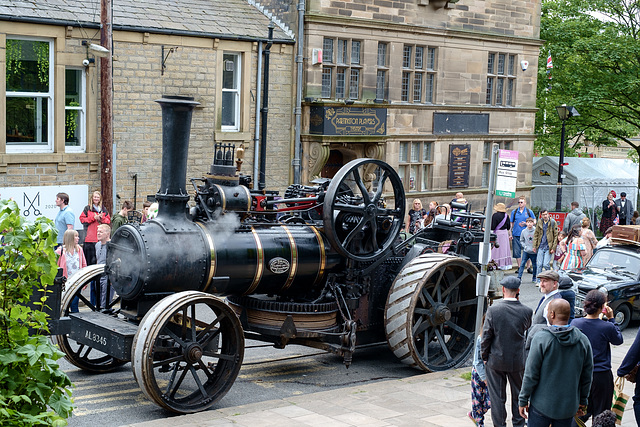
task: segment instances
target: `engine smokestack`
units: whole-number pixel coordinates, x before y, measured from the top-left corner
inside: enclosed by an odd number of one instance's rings
[[[166,96],[156,101],[162,106],[162,133],[163,137],[161,185],[156,196],[158,204],[158,216],[160,220],[172,217],[186,216],[186,204],[189,198],[186,188],[186,174],[191,122],[193,110],[199,103],[194,101],[193,97],[177,96]]]

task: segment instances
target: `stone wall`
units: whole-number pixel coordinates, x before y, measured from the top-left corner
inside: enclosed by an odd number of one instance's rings
[[[254,135],[256,119],[256,75],[258,43],[116,31],[114,35],[113,88],[113,126],[116,151],[115,165],[117,206],[124,200],[137,199],[138,209],[147,195],[155,195],[160,184],[162,135],[160,106],[153,101],[166,94],[192,96],[200,103],[193,115],[187,173],[189,177],[201,177],[208,172],[212,161],[215,142],[245,144],[244,174],[253,174]],[[100,188],[100,95],[99,58],[87,68],[87,150],[83,153],[65,153],[63,120],[56,120],[54,153],[0,154],[0,186],[61,185],[87,184],[90,192]],[[267,163],[267,188],[284,190],[289,183],[293,114],[294,90],[292,86],[293,45],[275,44],[271,50]],[[13,29],[10,23],[2,29],[8,33],[54,38],[56,47],[55,62],[57,75],[64,75],[65,66],[79,66],[87,54],[80,42],[87,36],[81,29],[41,25],[17,24]],[[240,132],[222,132],[220,124],[222,52],[240,53],[242,57],[241,107]],[[64,117],[64,96],[64,89],[56,91],[56,117]],[[134,194],[134,176],[137,176],[137,194]],[[163,45],[166,68],[162,71]],[[56,78],[56,86],[64,81]],[[0,60],[0,73],[4,69]]]

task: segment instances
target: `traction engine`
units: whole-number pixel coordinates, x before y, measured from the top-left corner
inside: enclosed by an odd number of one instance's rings
[[[88,372],[108,372],[130,361],[135,378],[146,396],[156,404],[175,413],[191,413],[209,408],[231,388],[243,361],[245,337],[270,343],[279,349],[293,343],[327,350],[341,356],[348,367],[358,346],[386,342],[401,362],[425,371],[446,370],[466,362],[473,348],[477,298],[475,294],[478,248],[482,239],[484,214],[460,213],[454,221],[441,221],[407,238],[402,231],[405,214],[405,196],[401,180],[393,168],[381,160],[357,159],[343,166],[333,179],[316,180],[312,185],[290,185],[282,198],[277,192],[249,190],[250,178],[237,172],[234,146],[216,144],[213,163],[204,177],[190,180],[195,196],[191,205],[186,183],[187,156],[192,112],[197,103],[186,97],[166,97],[158,101],[162,108],[163,142],[161,186],[157,194],[158,216],[143,224],[129,223],[117,229],[107,248],[107,263],[88,267],[69,278],[61,305],[61,318],[54,337],[70,362]],[[106,274],[111,292],[105,305],[91,303],[81,291],[87,283]],[[82,301],[80,312],[70,312],[74,297]]]

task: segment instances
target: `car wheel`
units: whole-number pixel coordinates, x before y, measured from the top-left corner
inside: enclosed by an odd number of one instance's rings
[[[614,314],[615,321],[618,325],[621,331],[626,328],[629,324],[631,319],[631,312],[629,306],[625,304],[621,304],[615,311]]]

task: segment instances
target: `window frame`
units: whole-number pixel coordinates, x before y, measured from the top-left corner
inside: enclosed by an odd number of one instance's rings
[[[406,193],[419,193],[433,190],[434,149],[435,145],[435,141],[414,140],[409,141],[402,141],[399,143],[398,160],[398,174],[400,177]],[[414,184],[415,188],[412,188],[412,170],[415,170]],[[414,151],[414,147],[417,147],[417,152]],[[404,152],[407,157],[402,157]],[[429,155],[425,156],[428,150]]]
[[[7,119],[6,103],[8,98],[34,98],[37,100],[46,100],[47,110],[47,140],[46,144],[30,143],[32,144],[17,143],[6,141],[6,154],[33,153],[53,153],[55,148],[55,127],[56,123],[55,108],[55,70],[56,66],[55,62],[55,44],[53,38],[16,35],[6,35],[6,41],[11,40],[33,41],[38,42],[45,42],[49,44],[49,53],[48,92],[20,92],[5,90],[5,126],[8,126]],[[41,131],[35,133],[41,136]],[[6,66],[4,78],[6,79]],[[40,102],[36,101],[37,105]]]
[[[487,78],[485,94],[485,105],[504,107],[515,107],[515,96],[517,80],[517,73],[515,64],[517,63],[517,54],[504,52],[494,52],[488,52],[487,63]]]
[[[402,51],[402,70],[400,90],[400,99],[402,103],[425,104],[434,104],[435,84],[437,72],[437,48],[433,46],[410,44],[404,44]]]
[[[234,56],[237,60],[234,72],[234,79],[235,88],[224,88],[224,82],[221,86],[221,111],[224,106],[224,93],[235,93],[235,106],[234,117],[235,125],[224,125],[222,122],[222,113],[220,117],[221,124],[220,128],[222,132],[241,132],[242,88],[242,81],[243,53],[235,51],[223,51],[222,60],[221,81],[225,78],[223,76],[225,64],[225,56],[230,55]]]
[[[87,82],[86,69],[78,67],[65,67],[65,93],[66,91],[66,71],[74,71],[79,73],[80,79],[80,92],[79,96],[81,100],[81,105],[78,107],[66,105],[66,93],[65,96],[65,104],[64,108],[65,112],[65,152],[70,153],[82,153],[86,152],[87,143],[86,139],[87,135],[87,90],[86,86]],[[66,130],[66,115],[67,111],[74,111],[72,110],[79,111],[80,116],[79,120],[80,132],[80,144],[77,146],[73,146],[67,145]]]
[[[376,50],[376,78],[375,101],[381,102],[388,98],[388,73],[389,69],[388,65],[389,49],[389,42],[378,42]],[[381,54],[380,48],[384,47],[384,52]]]
[[[364,41],[360,39],[333,37],[323,37],[323,61],[321,75],[321,99],[350,100],[360,100],[362,88],[362,57]],[[357,53],[357,58],[353,58],[355,53]]]

